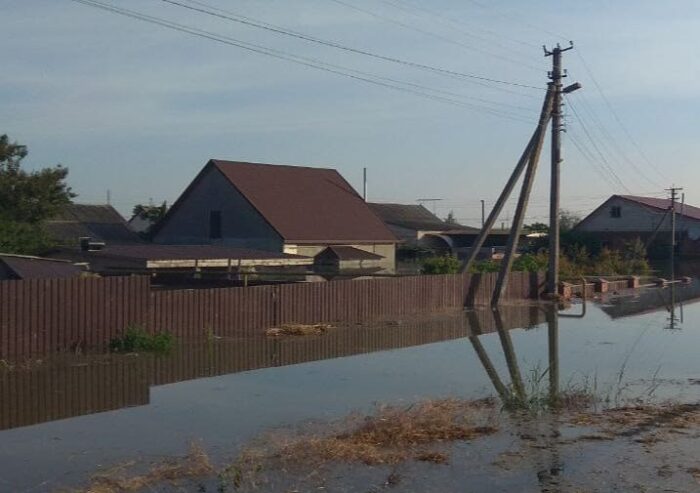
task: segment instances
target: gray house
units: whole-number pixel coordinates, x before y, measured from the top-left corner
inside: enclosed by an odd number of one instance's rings
[[[626,242],[637,238],[656,246],[670,245],[671,217],[670,210],[672,202],[668,199],[623,195],[613,195],[586,217],[573,229],[578,232],[590,234],[601,241],[603,245],[619,249]],[[700,208],[676,203],[676,235],[679,253],[686,255],[700,255]]]
[[[154,229],[153,242],[163,244],[211,244],[242,248],[251,248],[314,257],[330,246],[342,246],[357,250],[360,257],[364,251],[380,256],[382,270],[394,270],[396,238],[341,175],[332,169],[210,160],[173,205],[164,218]],[[350,251],[344,248],[344,254],[349,255]]]

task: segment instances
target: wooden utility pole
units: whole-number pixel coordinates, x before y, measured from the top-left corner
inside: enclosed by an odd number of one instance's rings
[[[683,188],[673,186],[666,190],[670,193],[671,206],[670,204],[671,222],[670,254],[670,267],[672,280],[675,280],[675,265],[674,265],[676,245],[676,209],[677,192],[682,191]]]
[[[509,276],[518,245],[533,183],[546,131],[546,127],[551,116],[553,101],[553,84],[550,83],[538,125],[539,134],[530,154],[527,168],[523,181],[521,191],[512,224],[503,260],[500,269],[492,299],[492,305],[497,305],[506,290]]]
[[[551,137],[551,168],[550,201],[549,255],[549,259],[547,283],[547,290],[549,294],[558,294],[558,282],[560,239],[559,213],[560,207],[560,165],[562,160],[561,147],[562,117],[562,97],[563,91],[562,78],[566,76],[562,68],[562,53],[573,48],[573,42],[566,48],[561,48],[559,44],[550,51],[544,46],[545,56],[551,56],[553,61],[553,68],[549,75],[554,93],[554,100],[552,112]],[[579,88],[575,85],[569,87],[573,90]]]
[[[467,272],[477,257],[480,250],[502,211],[504,206],[517,182],[528,164],[533,150],[536,146],[540,139],[542,131],[544,133],[544,126],[538,125],[526,147],[517,163],[515,168],[487,218],[477,238],[472,245],[468,259],[462,265],[460,272]],[[550,117],[552,101],[551,92],[548,91],[544,101],[540,119],[546,114],[547,122]]]

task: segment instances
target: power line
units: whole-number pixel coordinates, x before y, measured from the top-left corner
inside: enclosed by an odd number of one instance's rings
[[[531,121],[493,108],[488,108],[434,94],[430,94],[410,87],[405,87],[380,80],[382,79],[397,82],[393,79],[383,78],[376,75],[374,80],[365,75],[371,75],[356,70],[343,68],[329,63],[288,53],[210,32],[169,21],[156,17],[93,0],[70,0],[78,3],[97,8],[113,13],[147,22],[171,29],[236,47],[253,52],[288,61],[327,72],[384,87],[420,96],[424,98],[484,112],[495,116],[526,123],[531,123]],[[347,71],[357,73],[364,75],[355,75]]]
[[[626,135],[629,140],[645,161],[662,179],[666,179],[666,177],[652,161],[648,157],[631,133],[624,124],[616,111],[605,94],[580,50],[581,49],[577,49],[576,52],[584,67],[594,84],[597,90],[616,121]]]
[[[445,75],[516,87],[539,90],[543,88],[516,82],[508,81],[436,67],[407,60],[379,54],[365,50],[352,47],[332,41],[326,40],[287,29],[247,17],[240,16],[221,9],[216,9],[219,13],[208,9],[212,8],[208,4],[206,8],[195,7],[175,0],[160,0],[160,1],[183,8],[265,30],[279,34],[315,43],[349,52],[363,55],[382,60],[413,67]],[[193,2],[199,5],[207,5],[202,2]]]
[[[475,51],[480,52],[499,59],[525,67],[541,73],[541,68],[534,66],[512,58],[492,53],[488,50],[480,49],[445,36],[441,34],[434,33],[400,21],[394,18],[380,14],[374,11],[363,8],[347,2],[343,0],[330,0],[333,2],[354,10],[361,12],[389,23],[397,25],[406,29],[415,31],[427,36],[431,37]],[[395,3],[393,6],[396,7]]]
[[[603,139],[612,151],[610,154],[616,154],[634,170],[636,175],[640,176],[646,181],[654,187],[663,188],[663,185],[649,177],[624,151],[613,136],[608,130],[592,108],[586,101],[587,100],[583,97],[579,99],[584,112],[588,113],[594,125],[598,130]],[[572,104],[568,99],[567,97],[567,101]]]
[[[423,12],[435,18],[443,20],[445,25],[452,25],[454,29],[468,36],[485,41],[487,40],[466,30],[462,26],[464,21],[453,18],[433,9],[424,6],[420,6],[401,0],[382,0],[386,3],[395,4],[403,4],[405,9],[410,9],[416,11]],[[541,49],[539,45],[514,38],[486,29],[480,28],[479,30],[488,34],[495,38],[507,40],[513,43],[531,48]],[[499,43],[497,45],[507,49],[507,48]]]

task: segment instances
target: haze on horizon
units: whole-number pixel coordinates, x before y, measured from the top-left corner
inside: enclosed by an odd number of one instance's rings
[[[2,132],[29,147],[28,166],[37,167],[60,163],[70,168],[69,181],[83,203],[104,203],[109,189],[113,203],[126,217],[136,203],[174,201],[209,158],[335,167],[360,191],[363,166],[369,169],[369,200],[414,203],[419,198],[440,198],[435,211],[443,218],[452,209],[458,221],[476,226],[480,218],[480,199],[492,205],[534,129],[551,61],[543,56],[542,46],[574,40],[576,48],[564,56],[569,82],[580,81],[585,88],[569,96],[562,176],[562,207],[585,215],[613,192],[661,196],[672,183],[685,188],[687,202],[700,206],[700,192],[691,186],[700,176],[695,130],[700,107],[698,81],[700,70],[695,43],[700,31],[700,4],[691,0],[663,4],[652,0],[587,2],[532,0],[525,9],[519,1],[395,0],[201,1],[181,0],[176,2],[206,9],[216,8],[312,36],[380,55],[517,84],[502,84],[476,79],[455,78],[271,32],[157,0],[99,0],[106,3],[313,61],[374,83],[264,55],[65,0],[2,1],[3,76],[0,80]],[[547,214],[549,152],[545,149],[527,220],[543,221]],[[413,84],[396,91],[393,80]]]

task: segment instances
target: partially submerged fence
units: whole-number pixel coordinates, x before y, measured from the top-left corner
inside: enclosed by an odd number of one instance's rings
[[[491,300],[496,274],[461,275],[457,274],[293,284],[270,286],[164,291],[152,291],[147,277],[121,277],[88,279],[7,281],[0,282],[0,358],[22,356],[78,347],[99,347],[123,332],[128,325],[139,325],[154,331],[167,331],[181,338],[201,336],[210,333],[220,336],[238,336],[259,334],[264,329],[285,323],[356,322],[394,319],[416,314],[486,304]],[[515,272],[511,274],[506,300],[536,299],[543,289],[542,275]]]
[[[363,325],[347,330],[333,330],[322,336],[310,337],[276,338],[255,337],[221,341],[216,344],[200,341],[177,347],[169,357],[148,356],[136,358],[111,358],[107,360],[100,357],[75,359],[71,356],[54,358],[43,365],[30,366],[27,370],[0,373],[0,430],[117,409],[149,404],[151,387],[193,379],[272,367],[276,367],[409,347],[494,332],[499,326],[491,310],[478,310],[466,317],[458,312],[414,317],[399,324]],[[502,307],[500,328],[507,329],[533,326],[545,322],[545,312],[539,308],[520,304]]]

